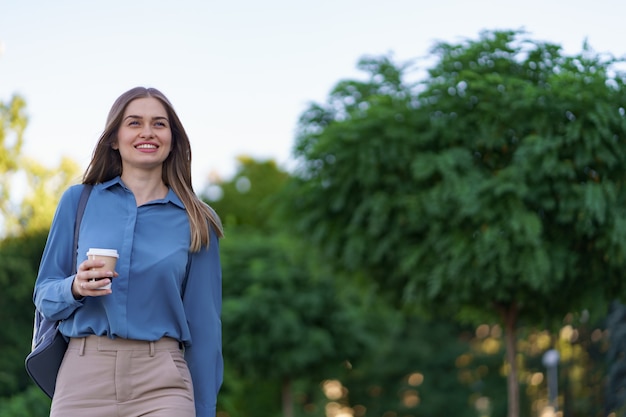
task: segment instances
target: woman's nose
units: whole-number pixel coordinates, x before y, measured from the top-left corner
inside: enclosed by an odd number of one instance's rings
[[[145,125],[141,131],[141,136],[144,137],[152,137],[153,133],[152,127],[149,125]]]

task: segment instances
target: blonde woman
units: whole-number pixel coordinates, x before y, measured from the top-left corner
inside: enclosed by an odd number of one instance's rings
[[[42,258],[34,293],[34,303],[47,319],[61,320],[60,331],[70,342],[58,375],[51,408],[52,417],[90,416],[215,417],[216,399],[224,375],[221,348],[221,272],[218,240],[223,234],[219,216],[196,196],[192,188],[190,143],[182,124],[168,99],[157,89],[137,87],[122,94],[114,103],[81,184],[69,188],[60,200]],[[73,230],[78,198],[85,183],[93,185],[79,230],[77,273],[72,275]],[[120,255],[114,271],[98,269],[105,263],[87,259],[88,248],[115,248]],[[111,283],[111,289],[102,289]]]

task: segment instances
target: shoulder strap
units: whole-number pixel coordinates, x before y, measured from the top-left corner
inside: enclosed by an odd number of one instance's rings
[[[76,273],[77,250],[79,230],[85,207],[93,186],[90,184],[85,184],[82,191],[77,208],[76,219],[74,229],[74,238],[73,247],[74,245],[72,260],[72,274]],[[47,332],[45,328],[50,326],[51,321],[46,320],[38,309],[35,309],[34,326],[32,344],[32,350],[34,350],[38,345],[42,343],[42,337]],[[54,329],[58,326],[59,321],[55,321]]]
[[[192,260],[192,253],[189,249],[188,252],[188,256],[185,274],[182,286],[181,298],[185,299],[184,298],[184,296],[186,289],[187,283],[189,275],[190,268]]]
[[[84,212],[89,196],[92,190],[93,186],[92,184],[84,184],[80,197],[78,204],[75,223],[74,230],[73,252],[72,267],[72,274],[76,274],[76,266],[77,256],[78,242],[79,232],[80,226]]]

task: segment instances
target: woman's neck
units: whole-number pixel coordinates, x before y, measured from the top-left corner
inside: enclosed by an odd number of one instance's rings
[[[168,188],[163,181],[160,174],[158,176],[153,174],[145,173],[145,175],[137,175],[137,173],[128,173],[122,172],[121,179],[125,186],[132,191],[135,197],[137,206],[141,206],[147,202],[165,198],[168,192]]]

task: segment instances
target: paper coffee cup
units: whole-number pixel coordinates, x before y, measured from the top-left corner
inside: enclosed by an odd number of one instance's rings
[[[114,272],[115,268],[119,255],[116,249],[94,248],[90,248],[87,252],[87,256],[89,260],[101,260],[105,262],[105,266],[96,269],[102,269]],[[111,289],[111,283],[98,289]]]

